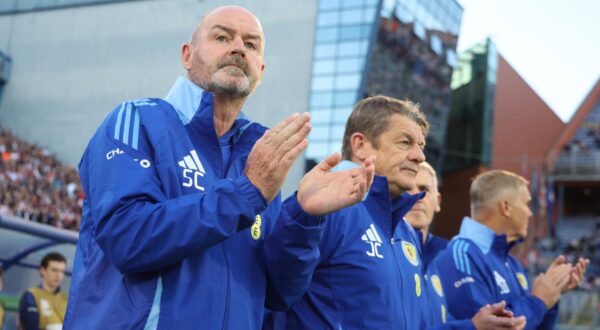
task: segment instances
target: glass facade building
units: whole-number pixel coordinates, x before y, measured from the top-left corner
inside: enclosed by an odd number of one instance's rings
[[[309,138],[311,142],[307,151],[307,159],[321,160],[331,153],[340,150],[346,121],[355,103],[366,96],[381,94],[401,99],[409,99],[420,104],[432,126],[426,149],[427,159],[437,168],[442,156],[447,117],[450,105],[450,85],[452,69],[456,62],[456,45],[463,10],[455,0],[422,1],[418,0],[321,0],[319,3],[309,106],[312,117],[313,129]]]
[[[460,54],[457,65],[453,73],[451,88],[452,88],[451,112],[448,121],[448,127],[461,127],[461,130],[449,130],[445,140],[445,154],[443,168],[444,173],[449,173],[476,165],[491,166],[492,156],[493,119],[498,63],[498,55],[494,43],[489,39]]]

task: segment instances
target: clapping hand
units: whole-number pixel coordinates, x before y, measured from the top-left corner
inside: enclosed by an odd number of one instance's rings
[[[375,170],[374,164],[375,156],[368,157],[359,167],[347,170],[336,172],[329,171],[341,161],[341,155],[338,151],[328,157],[316,166],[302,178],[298,188],[297,197],[298,201],[305,212],[314,215],[321,215],[333,212],[361,201],[369,189],[373,181]]]

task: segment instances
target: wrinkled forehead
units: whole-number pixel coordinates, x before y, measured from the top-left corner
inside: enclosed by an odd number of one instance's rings
[[[218,26],[222,26],[234,29],[239,29],[242,33],[259,35],[263,40],[264,38],[263,30],[260,22],[256,16],[245,8],[234,6],[226,6],[217,8],[205,14],[200,23],[198,28],[207,29],[211,29]]]
[[[418,122],[409,116],[402,114],[395,113],[391,116],[387,126],[386,131],[390,132],[397,136],[408,136],[416,140],[418,144],[425,144],[425,135],[423,129]]]

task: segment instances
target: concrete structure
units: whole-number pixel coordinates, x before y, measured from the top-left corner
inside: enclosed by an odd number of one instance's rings
[[[146,97],[164,97],[177,76],[184,74],[180,61],[180,47],[189,37],[201,14],[207,10],[224,4],[238,4],[251,10],[261,19],[267,40],[265,61],[267,65],[262,84],[244,107],[246,113],[256,121],[272,126],[293,112],[307,111],[316,10],[316,2],[287,0],[276,1],[260,0],[223,1],[219,0],[138,0],[134,1],[80,0],[35,2],[15,0],[2,2],[0,6],[0,50],[12,58],[12,71],[0,97],[0,124],[27,141],[47,147],[65,162],[76,165],[89,139],[108,112],[124,100]],[[285,196],[292,192],[303,172],[303,164],[299,160],[292,170],[284,187]]]

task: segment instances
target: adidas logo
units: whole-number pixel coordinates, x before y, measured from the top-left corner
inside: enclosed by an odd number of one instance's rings
[[[379,253],[378,248],[381,247],[382,241],[374,225],[372,223],[370,226],[362,236],[361,239],[365,242],[370,244],[371,250],[366,252],[367,255],[371,257],[375,257],[383,259],[385,257]]]
[[[186,155],[182,160],[178,162],[178,165],[183,168],[183,174],[184,182],[181,184],[185,187],[193,187],[199,190],[204,191],[204,187],[199,184],[200,178],[204,176],[206,172],[195,150],[191,150],[189,155]]]

